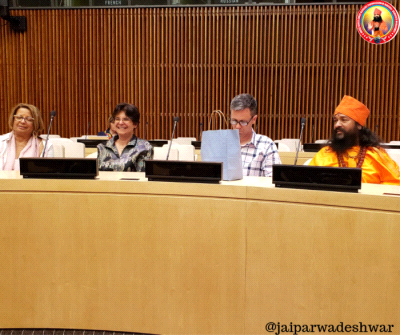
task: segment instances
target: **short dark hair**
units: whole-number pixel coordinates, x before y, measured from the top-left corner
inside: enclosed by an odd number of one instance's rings
[[[117,114],[118,114],[122,111],[124,111],[127,117],[131,119],[133,123],[138,124],[139,124],[140,120],[140,114],[138,109],[135,105],[127,103],[119,103],[115,108],[113,112],[111,117],[115,120]]]
[[[257,101],[252,95],[245,93],[237,95],[233,98],[230,104],[230,110],[236,110],[234,111],[242,110],[248,108],[249,108],[252,116],[256,115],[257,113]]]

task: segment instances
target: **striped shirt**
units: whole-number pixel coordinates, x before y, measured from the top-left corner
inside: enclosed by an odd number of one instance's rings
[[[250,142],[244,145],[241,145],[241,151],[243,166],[243,176],[263,176],[272,177],[272,165],[277,164],[281,164],[281,162],[276,145],[269,137],[263,135],[257,134],[253,131],[252,138]]]

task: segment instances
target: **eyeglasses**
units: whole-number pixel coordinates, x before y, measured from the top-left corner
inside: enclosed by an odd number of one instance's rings
[[[22,121],[23,120],[28,123],[32,123],[34,120],[34,118],[27,116],[29,117],[24,117],[20,115],[14,115],[14,119],[18,121]]]
[[[245,126],[246,126],[252,121],[253,117],[247,122],[248,121],[238,121],[234,119],[230,119],[230,123],[231,125],[235,125],[239,124],[244,127]]]
[[[121,119],[119,118],[115,118],[114,123],[122,122],[125,123],[129,123],[127,122],[132,121],[130,118],[126,117]]]

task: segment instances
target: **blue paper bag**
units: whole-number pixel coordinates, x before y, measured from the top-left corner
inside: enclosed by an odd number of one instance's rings
[[[239,132],[237,129],[233,130],[230,129],[226,130],[215,130],[205,131],[202,133],[201,148],[201,160],[209,162],[223,162],[223,180],[236,180],[243,179],[242,161],[241,154],[241,149],[239,136]]]

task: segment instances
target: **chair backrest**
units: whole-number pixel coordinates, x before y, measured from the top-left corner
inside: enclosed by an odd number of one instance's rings
[[[310,161],[311,163],[312,158],[310,158],[306,160],[303,164],[304,165],[309,165]]]
[[[286,144],[289,148],[291,152],[296,152],[299,141],[299,139],[291,139],[286,138],[276,141],[277,142]],[[301,146],[300,148],[300,152],[302,150]]]
[[[173,140],[174,145],[175,143],[181,145],[191,145],[192,140],[193,141],[194,141],[198,140],[194,137],[178,137],[178,138]]]
[[[98,156],[98,152],[96,152],[98,151],[94,152],[86,156],[85,158],[97,158]]]
[[[98,140],[104,139],[108,140],[109,139],[107,135],[103,136],[93,135],[83,135],[79,138],[86,139],[100,139]]]
[[[179,160],[182,161],[194,161],[195,159],[195,147],[192,145],[177,145],[176,148],[178,149],[179,155]]]
[[[64,146],[65,150],[65,156],[63,157],[78,158],[84,158],[85,156],[85,145],[82,143],[76,142],[70,139],[64,138],[54,138],[56,139],[52,139],[52,143],[60,144]]]
[[[60,135],[54,134],[49,134],[49,139],[58,138],[60,138]],[[42,134],[39,136],[43,139],[46,139],[47,138],[47,134]]]
[[[400,150],[398,149],[386,149],[386,150],[389,155],[399,166],[400,168]]]
[[[161,147],[155,147],[153,148],[154,152],[153,159],[156,160],[166,160],[166,158],[168,150],[168,147],[169,146],[165,145]],[[179,160],[179,154],[178,150],[175,145],[172,145],[171,148],[168,160]]]
[[[278,144],[278,152],[289,152],[291,151],[288,145],[287,145],[279,140],[278,140],[274,142]]]
[[[54,143],[52,142],[54,153],[54,157],[65,157],[65,150],[64,146],[58,143]]]

